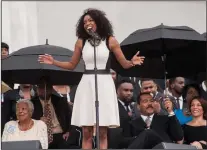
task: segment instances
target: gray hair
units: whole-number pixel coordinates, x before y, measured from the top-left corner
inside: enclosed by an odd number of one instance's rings
[[[19,99],[21,100],[17,101],[16,108],[18,104],[21,103],[26,103],[28,105],[29,109],[30,113],[31,111],[31,116],[33,114],[34,110],[34,106],[30,99]]]

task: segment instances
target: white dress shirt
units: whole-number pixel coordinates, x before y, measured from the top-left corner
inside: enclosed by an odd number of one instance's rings
[[[202,85],[202,87],[205,92],[207,92],[207,88],[203,80]]]
[[[147,120],[148,116],[142,115],[141,116],[145,123],[146,118]],[[151,123],[154,115],[154,114],[153,114],[149,116],[150,117],[150,118]]]
[[[173,97],[177,100],[178,98],[179,100],[179,105],[181,110],[183,107],[183,97],[181,95],[179,98],[175,97]],[[176,102],[177,102],[177,101],[176,101]]]
[[[153,114],[149,116],[147,116],[141,115],[142,118],[144,122],[145,122],[148,117],[150,117],[150,125],[151,125],[154,114]],[[149,126],[148,130],[150,128]]]

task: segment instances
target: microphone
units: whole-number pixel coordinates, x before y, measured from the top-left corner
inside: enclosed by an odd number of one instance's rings
[[[92,27],[88,27],[87,30],[88,34],[94,38],[95,39],[100,39],[98,34],[92,30]]]
[[[87,30],[88,33],[92,33],[93,31],[92,32],[92,27],[88,27]]]

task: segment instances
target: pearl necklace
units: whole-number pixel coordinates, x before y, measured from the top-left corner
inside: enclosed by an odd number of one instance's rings
[[[31,120],[27,128],[25,129],[27,130],[23,129],[22,128],[20,125],[19,123],[19,130],[24,132],[28,130],[32,127],[33,123],[33,120]]]

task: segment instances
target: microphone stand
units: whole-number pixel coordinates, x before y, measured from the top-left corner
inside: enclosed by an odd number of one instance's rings
[[[95,97],[96,101],[95,99],[96,114],[96,145],[97,149],[100,149],[100,145],[99,134],[99,107],[98,94],[98,90],[97,75],[97,71],[96,56],[96,48],[95,41],[96,43],[96,39],[93,35],[94,49],[94,65],[95,81]]]

